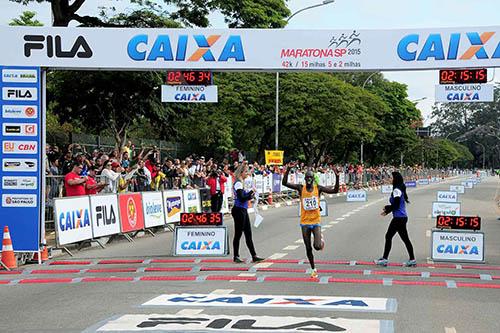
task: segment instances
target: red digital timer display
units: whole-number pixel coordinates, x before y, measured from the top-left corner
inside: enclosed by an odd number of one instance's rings
[[[436,228],[445,229],[455,229],[476,230],[480,230],[481,226],[481,218],[476,216],[477,217],[465,216],[444,216],[438,215],[436,222]]]
[[[182,226],[201,226],[205,225],[214,226],[222,225],[223,221],[222,217],[222,213],[181,213],[181,217],[180,224]]]
[[[440,70],[440,84],[472,84],[487,83],[487,71],[486,67],[481,69],[458,69]]]
[[[167,74],[167,78],[166,83],[169,85],[212,85],[212,72],[208,71],[168,71]]]

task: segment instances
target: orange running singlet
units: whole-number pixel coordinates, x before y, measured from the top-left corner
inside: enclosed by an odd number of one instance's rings
[[[301,214],[300,225],[320,225],[320,203],[319,192],[318,187],[314,184],[312,192],[308,192],[305,184],[302,189],[301,196]]]

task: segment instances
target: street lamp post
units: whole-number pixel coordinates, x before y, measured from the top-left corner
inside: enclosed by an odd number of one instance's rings
[[[276,72],[276,89],[275,112],[275,150],[278,150],[279,142],[279,72]],[[292,18],[299,13],[310,9],[320,7],[334,2],[336,0],[323,0],[322,3],[305,7],[295,12],[286,19],[287,25],[291,18]]]
[[[364,162],[364,143],[362,139],[361,143],[360,152],[360,159],[362,165]],[[375,74],[380,73],[377,71],[372,73],[371,73],[364,82],[362,86],[362,89],[364,89],[370,78],[374,76]]]
[[[475,143],[481,146],[483,150],[483,158],[482,169],[485,170],[485,146],[482,144],[476,141],[475,142]]]

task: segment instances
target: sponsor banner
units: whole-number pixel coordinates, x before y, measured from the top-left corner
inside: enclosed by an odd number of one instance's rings
[[[90,201],[92,217],[92,222],[93,238],[95,238],[112,235],[120,233],[120,216],[119,212],[118,199],[116,194],[111,194],[107,195],[94,195],[90,196]]]
[[[2,144],[2,153],[5,154],[37,154],[38,152],[38,145],[37,141],[3,141]]]
[[[197,190],[183,190],[182,192],[183,194],[184,212],[188,212],[199,213],[201,212],[201,205],[199,191]],[[250,181],[251,182],[252,180],[249,176]]]
[[[453,28],[400,29],[386,30],[341,29],[305,30],[263,29],[204,29],[86,28],[70,27],[62,30],[55,27],[19,27],[1,26],[0,37],[6,47],[0,55],[0,63],[13,66],[34,66],[76,69],[86,68],[93,69],[179,69],[242,70],[295,71],[299,70],[318,71],[374,71],[455,68],[500,67],[500,26]]]
[[[425,178],[421,179],[418,179],[417,182],[418,185],[429,185],[429,179]]]
[[[440,202],[458,202],[458,193],[453,191],[438,191],[437,194],[437,201]]]
[[[33,87],[2,87],[2,96],[4,101],[38,101],[38,89]]]
[[[38,116],[38,107],[35,105],[2,105],[2,118],[27,119],[36,119]]]
[[[225,184],[225,194],[226,194],[228,198],[232,198],[233,194],[233,187],[232,189],[233,183],[233,178],[230,176],[225,178],[227,179],[227,180]]]
[[[182,195],[182,190],[174,190],[170,191],[164,191],[163,196],[165,211],[165,215],[166,223],[174,223],[180,221],[180,215],[184,210]]]
[[[163,197],[161,192],[154,191],[156,192],[142,192],[142,202],[144,213],[144,223],[146,228],[161,226],[165,225],[165,216],[163,202]]]
[[[264,185],[264,193],[271,193],[272,191],[272,184],[273,186],[272,180],[272,176],[273,175],[269,174],[263,177]]]
[[[462,184],[461,185],[465,187],[467,189],[473,189],[474,187],[474,183],[471,181],[464,181],[460,183]]]
[[[409,181],[405,182],[406,187],[409,188],[416,188],[417,186],[417,182],[415,181]]]
[[[450,191],[453,191],[458,193],[459,194],[465,194],[465,186],[463,185],[450,185]]]
[[[381,193],[386,194],[391,194],[393,189],[393,185],[382,185],[381,188]]]
[[[175,230],[174,251],[174,255],[185,256],[217,256],[226,255],[227,250],[227,246],[226,242],[227,238],[227,231],[226,227],[176,227]]]
[[[33,123],[3,123],[2,128],[2,132],[4,136],[36,136],[38,135],[38,131],[37,124]]]
[[[433,202],[432,209],[432,217],[434,218],[438,216],[438,215],[447,216],[460,216],[461,214],[461,203],[459,202]]]
[[[465,261],[484,262],[484,232],[469,232],[453,231],[433,229],[432,234],[432,260],[459,261]]]
[[[2,81],[5,83],[12,83],[10,82],[19,83],[38,83],[38,71],[34,69],[2,69]]]
[[[162,85],[161,94],[161,101],[164,102],[187,103],[218,103],[218,91],[217,86],[213,85],[209,86],[179,85]]]
[[[118,196],[120,217],[121,231],[122,233],[126,233],[130,232],[144,229],[144,220],[143,209],[142,204],[141,193],[126,193],[124,194],[119,194]]]
[[[165,306],[188,307],[222,307],[269,308],[304,309],[334,311],[375,312],[396,312],[396,299],[381,298],[340,296],[308,296],[286,295],[268,295],[220,294],[193,294],[185,293],[183,294],[166,294],[156,297],[141,306]]]
[[[3,176],[2,179],[2,189],[29,190],[36,190],[38,186],[37,187],[38,183],[37,177],[19,176]]]
[[[361,190],[349,190],[347,193],[346,197],[346,201],[349,202],[363,202],[367,201],[367,191]]]
[[[54,199],[54,215],[56,230],[57,245],[63,245],[73,243],[85,240],[92,239],[92,225],[91,221],[92,217],[90,206],[90,201],[88,196],[82,197],[64,198]]]
[[[2,207],[37,207],[37,195],[35,194],[2,194]]]
[[[283,165],[284,155],[284,151],[276,150],[265,150],[265,161],[266,165]]]
[[[435,92],[435,101],[438,102],[452,103],[463,102],[492,102],[494,99],[494,84],[449,84],[447,85],[436,85]]]
[[[206,187],[207,188],[200,188],[199,191],[201,206],[201,211],[205,213],[207,213],[211,212],[211,199],[210,188]]]
[[[18,159],[4,158],[2,161],[2,171],[5,172],[36,172],[38,169],[38,160],[36,159]]]
[[[253,176],[254,186],[255,188],[258,193],[264,193],[264,179],[263,175],[255,175]]]
[[[274,173],[272,175],[272,191],[273,193],[277,193],[281,192],[282,182],[282,177],[280,174]]]
[[[229,192],[225,191],[223,195],[223,201],[221,209],[221,213],[226,214],[230,212],[229,207]]]
[[[318,318],[314,317],[290,317],[252,316],[247,315],[241,316],[211,315],[201,314],[194,316],[163,314],[126,314],[88,330],[94,332],[132,332],[136,331],[173,332],[270,332],[292,333],[297,332],[338,332],[361,333],[378,333],[393,332],[393,322],[386,320],[362,319],[331,318],[327,317]]]

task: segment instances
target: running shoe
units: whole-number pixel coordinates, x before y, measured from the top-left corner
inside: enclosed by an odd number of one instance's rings
[[[385,267],[388,265],[388,260],[383,258],[381,258],[377,260],[374,260],[374,263],[377,265]]]
[[[266,260],[263,258],[259,258],[261,257],[254,256],[252,260],[254,264],[255,263],[260,262]]]
[[[313,269],[311,272],[311,278],[315,279],[318,278],[318,274],[316,269]]]
[[[243,263],[245,262],[238,257],[234,257],[233,262],[236,263]]]
[[[405,267],[416,267],[417,264],[416,260],[409,260],[403,263],[404,268]]]

